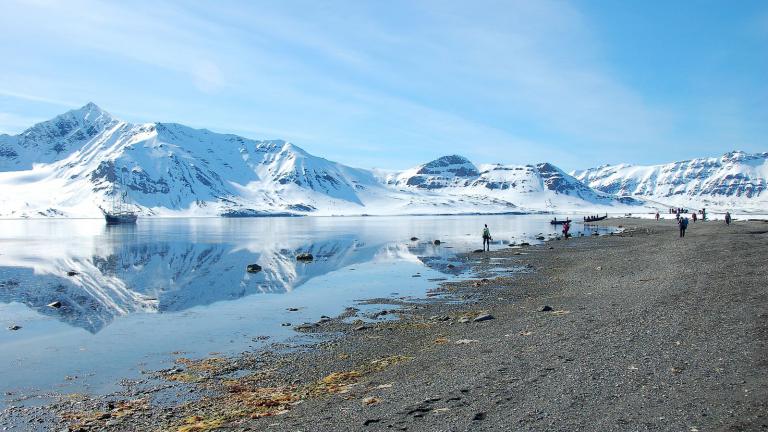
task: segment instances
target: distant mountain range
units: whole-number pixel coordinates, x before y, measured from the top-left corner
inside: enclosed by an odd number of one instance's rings
[[[384,215],[415,214],[453,214],[557,211],[562,212],[627,212],[648,210],[645,202],[679,203],[680,194],[705,203],[739,204],[749,209],[765,208],[766,155],[735,153],[725,170],[682,171],[681,177],[670,177],[683,191],[663,189],[666,184],[654,181],[645,186],[632,186],[645,176],[645,170],[667,172],[660,167],[631,168],[627,166],[605,167],[568,174],[549,163],[521,166],[499,165],[476,165],[460,155],[448,155],[403,172],[383,172],[353,168],[309,154],[293,144],[278,140],[261,141],[168,123],[132,124],[118,119],[91,103],[33,126],[17,136],[0,135],[0,217],[97,217],[121,195],[144,216]],[[708,187],[710,176],[719,176],[722,187]],[[714,164],[707,159],[679,164]],[[734,182],[744,186],[729,188]]]
[[[750,212],[759,212],[768,210],[768,193],[766,193],[766,180],[768,176],[768,152],[751,154],[739,151],[732,151],[718,158],[704,158],[651,166],[619,165],[607,166],[572,172],[573,176],[592,188],[616,196],[630,196],[645,200],[674,206],[695,207],[707,207],[724,210],[729,209]]]

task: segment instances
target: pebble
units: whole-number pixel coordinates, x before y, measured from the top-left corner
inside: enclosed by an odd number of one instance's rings
[[[543,305],[545,306],[541,306],[539,309],[540,312],[548,312],[553,311],[553,309],[552,307],[548,305]]]
[[[315,328],[319,326],[317,323],[304,323],[296,327],[297,330],[306,330]]]
[[[485,314],[481,314],[474,318],[473,322],[480,322],[494,319],[496,318],[492,315],[487,313],[483,313]]]

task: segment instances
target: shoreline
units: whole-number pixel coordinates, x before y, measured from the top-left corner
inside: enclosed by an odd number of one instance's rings
[[[282,218],[377,218],[400,217],[440,217],[483,216],[534,215],[588,216],[598,213],[603,214],[603,211],[582,211],[571,209],[565,209],[561,211],[539,210],[494,212],[430,213],[367,214],[297,214],[281,213],[258,215],[240,216],[218,215],[200,216],[182,215],[176,216],[140,215],[140,219],[151,220],[215,219],[259,219]],[[104,220],[103,215],[90,217],[6,217],[0,216],[0,221],[50,221],[73,220]],[[731,213],[736,220],[749,221],[759,221],[768,220],[768,212],[761,210],[754,211],[732,211]],[[614,220],[637,219],[652,219],[655,213],[651,212],[633,213],[628,216],[623,216],[621,212],[608,212],[609,218]],[[708,220],[721,220],[726,211],[714,211],[708,212]],[[674,214],[664,213],[659,213],[662,219],[674,218]],[[582,222],[577,219],[573,222]]]
[[[300,331],[322,340],[310,346],[279,346],[233,358],[179,359],[177,368],[158,372],[154,378],[129,384],[123,394],[100,397],[73,397],[20,414],[9,410],[0,415],[0,426],[32,419],[41,429],[102,430],[243,430],[507,430],[591,430],[745,430],[768,426],[768,358],[767,271],[758,264],[764,261],[768,224],[761,222],[737,222],[729,227],[717,222],[691,224],[685,239],[677,239],[674,220],[611,219],[598,223],[603,226],[624,225],[625,231],[616,235],[578,238],[462,256],[479,278],[445,283],[428,293],[426,300],[371,299],[365,303],[401,306],[382,315],[398,315],[398,320],[355,321],[355,309]],[[57,418],[47,417],[49,407]]]

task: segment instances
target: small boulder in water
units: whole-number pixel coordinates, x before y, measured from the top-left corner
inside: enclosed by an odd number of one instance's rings
[[[314,258],[312,254],[310,253],[301,253],[296,256],[296,260],[301,261],[312,261]]]
[[[484,249],[477,249],[472,252],[476,253],[483,253],[484,251]]]
[[[434,240],[433,244],[436,245],[440,245],[441,243],[441,241],[439,240]]]
[[[249,273],[257,273],[261,271],[262,269],[262,267],[260,265],[256,264],[248,264],[246,270]]]
[[[545,240],[545,237],[543,236],[537,236],[536,239],[541,241]]]
[[[12,325],[8,327],[8,330],[15,331],[20,330],[22,327],[18,325]]]
[[[67,276],[75,276],[79,274],[79,273],[73,270],[71,270],[67,272]]]
[[[59,301],[55,301],[53,302],[48,304],[47,306],[53,308],[57,309],[61,307],[62,305],[63,304]]]
[[[526,242],[522,242],[521,241],[520,246],[530,246],[530,243]]]
[[[410,240],[412,241],[416,241],[419,239],[416,237],[411,237]]]

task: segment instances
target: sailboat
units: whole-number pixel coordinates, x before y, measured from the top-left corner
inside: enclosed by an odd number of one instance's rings
[[[136,212],[125,207],[125,203],[127,196],[127,192],[123,192],[120,197],[119,205],[115,199],[115,195],[113,195],[112,209],[108,211],[102,208],[106,221],[107,225],[128,224],[135,224],[139,215]]]

